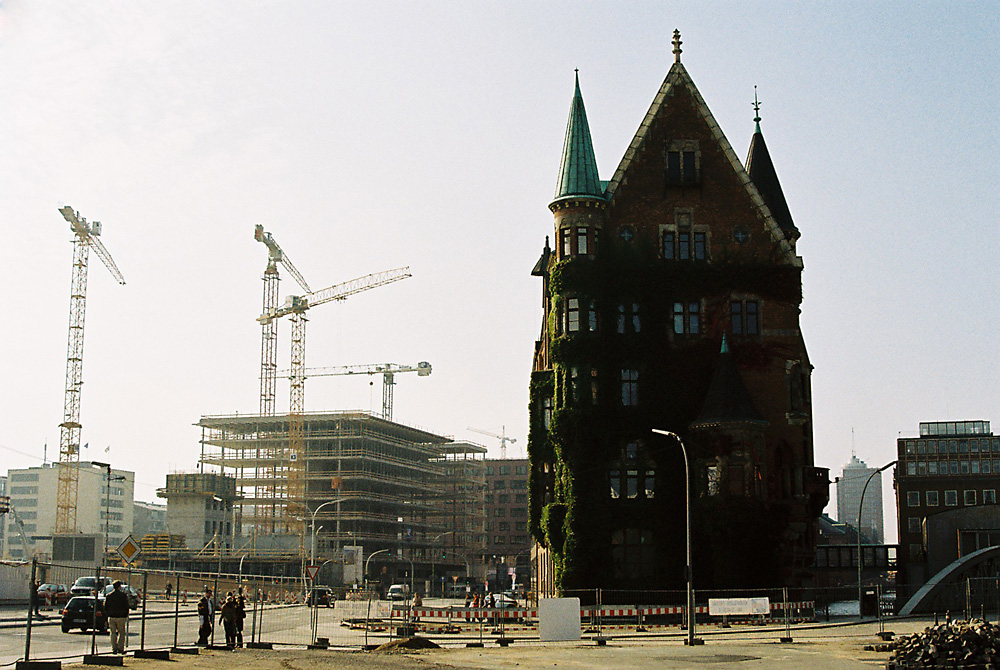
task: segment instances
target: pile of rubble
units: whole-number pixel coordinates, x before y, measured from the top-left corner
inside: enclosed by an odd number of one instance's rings
[[[887,665],[889,669],[905,670],[912,668],[962,668],[970,670],[981,668],[1000,668],[1000,626],[979,620],[946,623],[926,628],[923,632],[897,638],[894,645],[895,649]]]

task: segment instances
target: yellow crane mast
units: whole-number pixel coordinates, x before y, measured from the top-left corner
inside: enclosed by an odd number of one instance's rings
[[[73,533],[77,531],[76,513],[79,473],[81,423],[80,418],[80,404],[82,387],[83,351],[89,252],[92,248],[119,284],[125,285],[125,279],[99,238],[102,228],[100,221],[89,223],[68,205],[59,209],[75,236],[72,271],[63,421],[60,425],[59,471],[57,493],[56,533]]]

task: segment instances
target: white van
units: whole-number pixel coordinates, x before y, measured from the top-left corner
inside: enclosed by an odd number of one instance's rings
[[[387,600],[393,601],[409,599],[409,586],[404,584],[394,584],[389,587],[386,596]]]

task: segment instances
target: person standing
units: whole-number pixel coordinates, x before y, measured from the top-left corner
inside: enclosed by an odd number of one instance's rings
[[[236,598],[236,645],[239,649],[243,647],[243,638],[244,620],[246,616],[246,600],[243,591],[242,585],[238,590]]]
[[[237,635],[237,621],[238,613],[236,601],[231,591],[229,592],[223,605],[220,610],[220,621],[223,625],[225,634],[226,646],[230,649],[235,648]]]
[[[122,587],[122,582],[116,580],[113,584],[113,590],[105,597],[105,612],[107,617],[111,644],[113,654],[124,654],[127,641],[127,625],[129,613],[129,606],[128,597]]]
[[[212,634],[214,621],[215,605],[213,599],[213,593],[211,587],[206,586],[204,590],[204,594],[197,604],[197,610],[199,617],[199,636],[197,644],[206,647],[209,643],[209,639]]]
[[[40,582],[36,581],[30,581],[30,610],[33,610],[35,616],[42,618],[39,610],[40,602],[40,597],[39,592]]]

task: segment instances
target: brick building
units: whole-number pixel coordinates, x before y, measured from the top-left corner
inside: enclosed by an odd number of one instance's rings
[[[654,427],[681,435],[692,462],[694,543],[697,588],[794,585],[810,583],[819,516],[828,499],[828,471],[813,465],[809,358],[799,326],[802,261],[794,249],[799,238],[758,123],[745,165],[740,162],[680,60],[680,37],[675,31],[675,61],[610,182],[600,180],[577,77],[555,197],[549,207],[554,215],[554,248],[547,243],[532,273],[542,278],[543,326],[534,354],[529,431],[531,530],[538,543],[539,590],[603,587],[678,588],[684,586],[685,520],[684,462],[677,440],[651,434]]]
[[[992,434],[989,421],[920,422],[918,437],[902,437],[897,440],[898,462],[895,472],[901,572],[899,579],[906,595],[910,595],[921,585],[954,560],[984,547],[1000,545],[1000,508],[997,504],[997,492],[1000,488],[1000,437]]]

